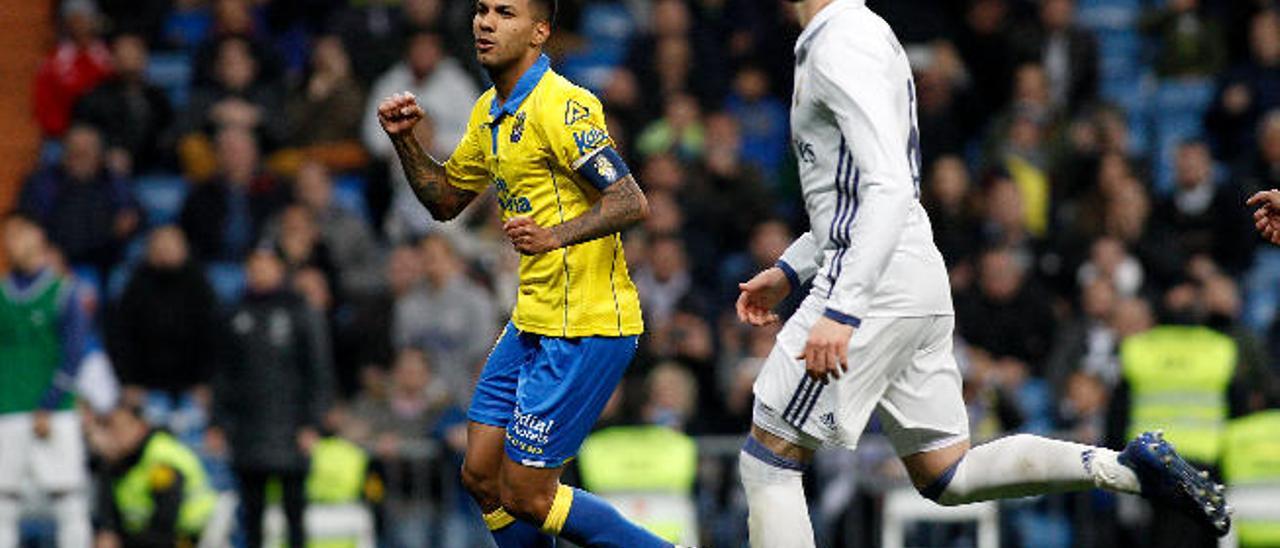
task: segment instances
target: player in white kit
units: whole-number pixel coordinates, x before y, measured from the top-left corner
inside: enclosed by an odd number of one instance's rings
[[[771,310],[793,289],[812,279],[813,291],[785,325],[754,387],[756,399],[752,432],[740,456],[740,470],[750,507],[751,546],[775,548],[814,546],[800,476],[815,450],[823,446],[854,448],[873,410],[923,496],[945,505],[1099,487],[1115,491],[1135,493],[1180,507],[1223,535],[1229,527],[1229,511],[1219,487],[1181,459],[1158,433],[1141,435],[1122,452],[1029,435],[1013,435],[971,449],[959,374],[952,352],[954,318],[948,275],[919,196],[921,164],[914,83],[905,52],[887,23],[865,6],[865,0],[794,0],[803,30],[795,46],[796,63],[791,122],[805,204],[812,229],[791,244],[778,264],[742,284],[737,312],[742,320],[758,326],[779,320]]]

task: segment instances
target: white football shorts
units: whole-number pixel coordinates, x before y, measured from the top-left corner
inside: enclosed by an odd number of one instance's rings
[[[967,412],[962,395],[962,379],[953,354],[954,315],[914,317],[866,317],[850,339],[848,371],[825,384],[808,377],[800,359],[811,327],[825,310],[825,299],[810,295],[785,324],[754,385],[755,403],[754,424],[792,443],[812,449],[826,445],[854,449],[874,410],[898,455],[902,456],[939,449],[969,439]]]
[[[16,413],[0,415],[0,495],[17,495],[24,491],[24,487],[29,481],[42,491],[52,493],[72,491],[86,487],[87,477],[87,465],[84,441],[79,415],[74,411],[54,411],[50,418],[50,434],[47,439],[38,439],[33,432],[33,413]]]

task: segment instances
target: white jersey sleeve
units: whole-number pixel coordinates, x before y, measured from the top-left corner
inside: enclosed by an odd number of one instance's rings
[[[900,46],[890,35],[888,40],[878,36],[848,37],[827,41],[829,47],[813,52],[812,86],[834,119],[851,155],[854,172],[854,195],[858,203],[857,213],[847,234],[847,251],[837,256],[837,274],[832,282],[827,308],[829,317],[856,325],[868,312],[878,284],[899,244],[917,201],[917,171],[912,165],[918,141],[914,121],[914,91],[910,73]]]
[[[777,266],[784,271],[791,283],[793,291],[814,278],[821,267],[819,260],[821,256],[821,250],[817,243],[812,231],[807,231],[790,244],[777,262]]]

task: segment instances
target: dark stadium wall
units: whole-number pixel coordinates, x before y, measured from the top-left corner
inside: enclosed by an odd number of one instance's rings
[[[6,2],[0,14],[0,41],[0,105],[0,157],[5,160],[0,162],[0,212],[7,212],[12,207],[23,178],[31,169],[38,152],[40,137],[32,115],[32,87],[39,62],[45,52],[54,44],[54,30],[53,26],[54,0]],[[0,256],[0,268],[4,260]]]

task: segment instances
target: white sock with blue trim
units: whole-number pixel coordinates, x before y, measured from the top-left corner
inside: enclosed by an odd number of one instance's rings
[[[813,548],[815,543],[802,482],[803,464],[778,456],[770,451],[750,436],[740,455],[739,470],[749,506],[749,524],[750,546],[754,548]]]
[[[1137,493],[1139,489],[1138,479],[1132,470],[1118,462],[1118,453],[1108,449],[1025,434],[1018,434],[999,439],[973,448],[942,477],[921,491],[923,495],[945,505],[956,505],[996,499],[1024,497],[1058,492],[1087,490],[1096,487],[1119,492]]]

